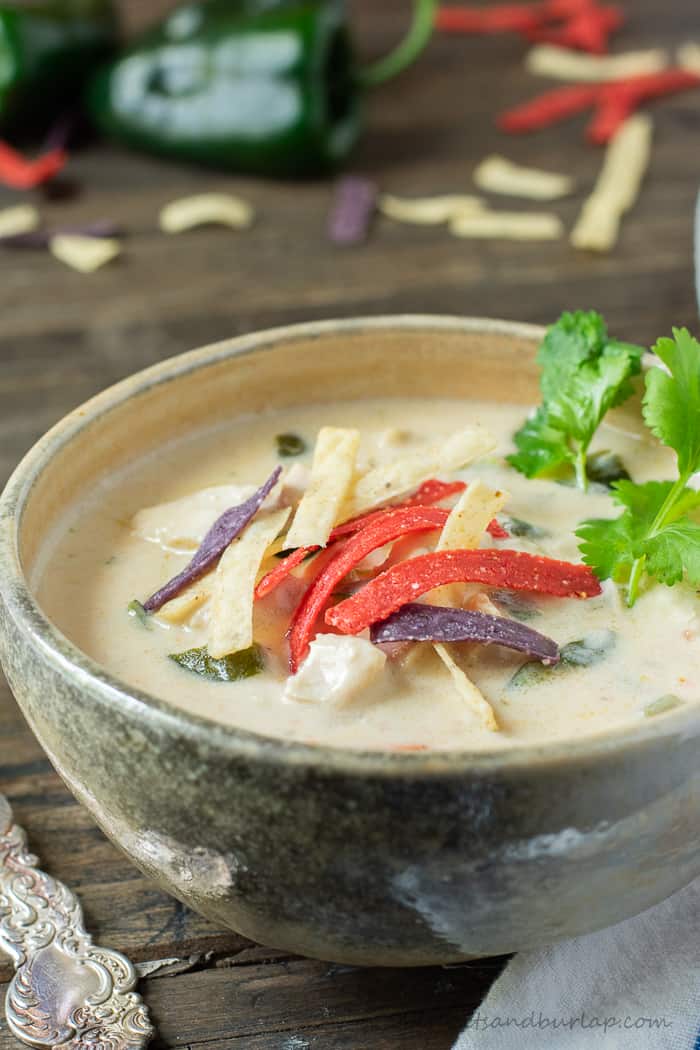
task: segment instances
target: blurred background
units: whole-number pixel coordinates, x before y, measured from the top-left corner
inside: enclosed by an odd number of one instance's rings
[[[0,189],[0,207],[29,202],[37,206],[47,229],[66,229],[104,221],[123,231],[121,256],[89,276],[73,270],[44,250],[14,250],[0,245],[0,474],[3,478],[33,440],[68,409],[128,373],[183,350],[258,328],[321,317],[410,312],[473,314],[548,323],[564,308],[598,308],[615,334],[649,344],[673,324],[695,324],[697,312],[692,274],[692,218],[699,177],[700,91],[687,91],[654,105],[655,135],[651,166],[638,203],[624,221],[620,240],[608,254],[574,251],[566,235],[553,241],[459,240],[440,226],[420,227],[375,216],[365,242],[343,247],[329,241],[326,229],[336,181],[333,176],[278,180],[228,173],[161,158],[98,138],[71,144],[58,191]],[[475,192],[472,170],[487,154],[498,153],[520,163],[577,176],[576,192],[550,206],[570,230],[599,172],[604,151],[585,142],[583,115],[529,135],[507,136],[495,126],[497,113],[562,84],[528,73],[524,61],[528,47],[518,35],[468,36],[437,32],[422,55],[397,79],[366,92],[361,140],[343,170],[368,175],[382,191],[407,196]],[[626,21],[611,43],[613,51],[676,45],[700,36],[697,0],[625,0]],[[245,231],[207,225],[173,237],[159,230],[159,210],[175,199],[209,190],[235,194],[254,206],[257,221]],[[409,27],[410,0],[353,0],[346,13],[363,64],[391,50]],[[123,34],[128,40],[174,7],[170,0],[117,0]],[[494,207],[542,211],[542,204],[494,197]]]

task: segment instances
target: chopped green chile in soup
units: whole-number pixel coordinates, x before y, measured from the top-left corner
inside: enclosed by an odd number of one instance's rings
[[[527,410],[519,406],[444,400],[380,399],[299,407],[249,416],[165,446],[105,481],[59,522],[36,563],[34,584],[43,608],[68,638],[119,678],[198,716],[274,737],[346,748],[384,750],[493,750],[594,736],[637,724],[652,731],[670,711],[700,700],[700,608],[696,594],[688,585],[645,587],[633,608],[626,608],[621,590],[610,580],[586,600],[470,583],[452,583],[421,595],[419,601],[460,607],[528,623],[558,646],[560,661],[548,666],[494,644],[401,642],[372,646],[368,633],[339,635],[319,617],[309,656],[294,679],[289,678],[287,632],[307,588],[333,557],[333,546],[300,560],[265,596],[252,603],[253,589],[293,544],[284,544],[300,501],[312,488],[314,471],[328,468],[313,461],[317,435],[324,428],[327,449],[342,441],[356,456],[353,492],[337,484],[313,519],[341,522],[376,509],[383,477],[393,478],[403,459],[431,463],[431,450],[463,447],[454,438],[473,427],[494,437],[465,468],[429,469],[414,483],[389,489],[389,503],[399,505],[430,478],[467,482],[467,489],[431,505],[449,511],[459,499],[467,509],[454,526],[464,534],[482,512],[476,541],[462,544],[581,565],[575,530],[583,519],[611,517],[616,513],[608,489],[596,483],[586,492],[551,481],[525,478],[504,461]],[[281,479],[257,515],[214,570],[155,614],[145,614],[141,603],[187,566],[209,528],[225,511],[247,500],[279,463],[286,454]],[[628,473],[637,482],[673,476],[673,456],[648,434],[617,419],[600,427],[591,452],[604,451],[602,475]],[[329,602],[352,601],[366,583],[393,564],[440,549],[444,514],[430,512],[425,526],[368,552],[339,583]],[[242,660],[208,651],[211,617],[231,613],[230,637],[249,640]],[[256,542],[257,560],[245,578],[245,595],[230,596],[225,587],[242,573],[236,544]],[[356,497],[361,486],[371,495],[370,505],[361,507]],[[280,447],[279,437],[295,436],[295,449]],[[344,534],[336,540],[338,550],[353,539]]]

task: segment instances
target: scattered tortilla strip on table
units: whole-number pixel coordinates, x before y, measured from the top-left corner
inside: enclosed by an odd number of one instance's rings
[[[253,644],[253,594],[258,570],[268,548],[274,541],[286,523],[290,512],[288,507],[251,521],[238,538],[233,541],[225,551],[216,570],[213,581],[207,646],[209,656],[216,660],[248,648]]]
[[[324,427],[318,433],[308,486],[299,504],[286,540],[287,548],[325,546],[333,527],[339,519],[340,511],[347,499],[353,482],[357,454],[360,442],[359,430],[351,429]]]
[[[182,198],[172,201],[160,211],[159,222],[162,232],[170,234],[178,234],[203,225],[223,225],[235,229],[245,229],[251,226],[255,217],[254,209],[248,202],[238,196],[222,193],[205,193]]]
[[[569,195],[575,188],[575,179],[569,175],[549,172],[516,164],[504,157],[497,155],[487,156],[474,171],[474,181],[482,189],[490,192],[539,200],[554,200]]]
[[[577,222],[571,234],[571,242],[576,248],[602,252],[608,251],[614,247],[617,241],[622,217],[636,203],[642,182],[650,162],[653,127],[652,119],[644,114],[637,114],[624,122],[616,135],[607,147],[602,169],[592,193],[585,202]]]
[[[667,51],[661,48],[634,51],[613,55],[596,55],[576,52],[564,47],[546,44],[532,47],[526,58],[526,70],[533,74],[577,82],[603,82],[659,72],[669,65],[669,56]]]
[[[404,198],[384,193],[379,199],[379,209],[382,215],[399,222],[418,225],[438,225],[446,223],[457,214],[472,214],[481,210],[485,206],[483,201],[479,196],[463,194],[450,194],[435,196],[412,198]]]
[[[36,230],[40,224],[40,214],[36,207],[29,205],[17,205],[0,210],[0,238],[12,237]]]
[[[561,219],[555,213],[535,212],[503,212],[487,210],[473,215],[460,215],[453,218],[449,225],[450,232],[456,237],[479,239],[502,239],[520,241],[540,241],[555,240],[563,237],[564,229]]]
[[[429,478],[458,470],[492,451],[495,447],[495,440],[483,426],[476,425],[456,434],[438,445],[432,445],[386,464],[375,467],[356,481],[348,501],[343,509],[343,520],[350,519],[375,506],[391,500],[417,487]]]
[[[441,532],[436,549],[441,550],[472,548],[478,547],[489,523],[504,506],[510,497],[506,492],[493,490],[479,478],[469,483],[452,510]]]
[[[75,270],[84,274],[89,274],[96,271],[119,256],[121,252],[121,243],[118,239],[89,237],[79,235],[59,234],[52,237],[49,242],[49,250],[57,259]]]
[[[700,44],[692,42],[687,42],[679,47],[677,53],[677,61],[679,66],[683,69],[700,75]]]
[[[458,664],[446,644],[442,643],[434,643],[434,649],[449,671],[457,691],[467,706],[479,719],[483,727],[491,731],[499,731],[499,727],[494,710],[478,688]]]

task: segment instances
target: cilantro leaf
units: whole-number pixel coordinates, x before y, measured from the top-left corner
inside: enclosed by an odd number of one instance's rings
[[[508,462],[527,477],[532,477],[554,473],[561,465],[573,463],[573,454],[562,432],[548,425],[544,408],[541,406],[514,436],[517,452],[508,457]]]
[[[646,572],[668,586],[678,583],[685,577],[690,585],[696,587],[700,586],[700,524],[693,522],[685,517],[666,526],[655,535],[646,540],[643,546],[646,557]]]
[[[641,563],[647,574],[670,586],[686,577],[691,586],[700,586],[700,524],[686,516],[700,507],[700,492],[687,488],[676,493],[676,483],[652,481],[640,486],[625,480],[613,485],[613,499],[626,510],[616,519],[594,519],[582,523],[576,533],[581,540],[580,549],[583,559],[601,579],[612,578],[621,581],[629,578],[636,563]],[[664,522],[658,522],[662,513]]]
[[[622,579],[627,577],[635,559],[634,517],[626,512],[615,519],[593,519],[583,522],[575,533],[581,540],[579,547],[584,562],[589,565],[601,580],[612,578]]]
[[[552,472],[565,465],[575,467],[578,484],[583,488],[587,487],[586,459],[591,440],[607,411],[627,398],[632,392],[631,377],[640,372],[642,348],[610,339],[603,318],[594,311],[563,314],[557,323],[548,329],[537,356],[542,369],[541,382],[543,404],[515,435],[516,453],[507,458],[513,467],[530,477]]]
[[[679,474],[685,480],[700,469],[700,344],[684,329],[673,329],[673,339],[659,339],[653,350],[667,367],[668,372],[657,367],[650,370],[646,379],[646,393],[643,405],[645,422],[657,437],[677,453]]]

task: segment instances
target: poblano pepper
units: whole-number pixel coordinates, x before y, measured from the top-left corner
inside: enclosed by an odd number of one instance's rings
[[[343,0],[205,0],[178,8],[163,23],[145,34],[116,62],[98,74],[89,91],[89,107],[102,131],[138,148],[235,171],[282,176],[311,174],[336,167],[347,157],[361,134],[363,73],[357,68]],[[418,15],[411,32],[387,66],[386,59],[365,72],[365,82],[378,82],[399,71],[422,49],[430,34],[436,0],[417,0]]]
[[[111,0],[48,0],[31,6],[20,3],[0,3],[0,133],[4,135],[33,130],[38,126],[47,125],[67,107],[75,104],[88,78],[114,49],[116,26]]]

